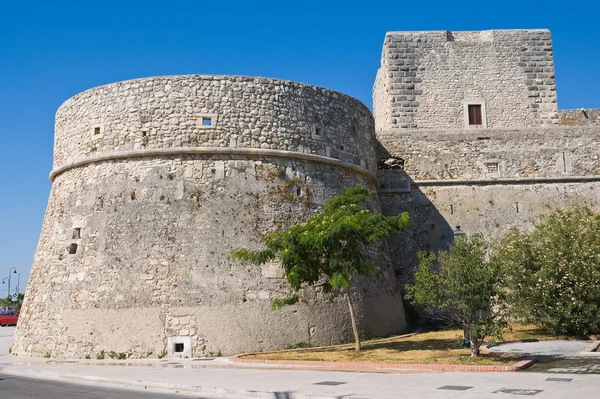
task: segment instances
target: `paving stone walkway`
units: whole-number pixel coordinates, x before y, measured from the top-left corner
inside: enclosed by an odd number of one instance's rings
[[[592,375],[553,372],[549,373],[499,372],[411,372],[393,374],[303,370],[285,370],[278,366],[233,364],[227,358],[207,359],[148,359],[133,361],[108,360],[97,362],[81,359],[66,360],[33,358],[19,358],[7,354],[12,336],[9,329],[0,329],[0,371],[35,378],[42,378],[134,388],[144,390],[178,392],[197,398],[202,396],[235,398],[338,399],[348,399],[449,398],[515,398],[523,396],[534,396],[538,398],[556,399],[575,396],[579,399],[597,398],[600,391],[600,377]]]
[[[590,352],[589,350],[597,346],[598,342],[592,341],[540,341],[538,342],[516,342],[504,344],[489,348],[490,352],[524,354],[529,354],[535,357],[538,361],[535,365],[525,370],[528,372],[542,372],[576,374],[600,374],[600,352]]]

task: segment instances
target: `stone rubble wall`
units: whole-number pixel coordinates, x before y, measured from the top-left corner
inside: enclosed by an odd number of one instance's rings
[[[400,129],[376,132],[382,147],[378,158],[397,157],[404,159],[404,172],[414,180],[492,179],[511,178],[542,178],[568,176],[600,176],[600,130],[596,127],[534,127],[525,129],[445,130],[441,129],[421,130],[408,130]]]
[[[585,109],[581,109],[571,110],[558,110],[559,120],[559,124],[569,126],[595,126],[600,125],[600,109]]]
[[[296,83],[257,78],[187,76],[144,79],[114,84],[89,90],[67,101],[57,113],[54,181],[12,350],[14,355],[93,358],[110,352],[136,358],[163,356],[206,356],[275,349],[303,342],[318,345],[338,343],[352,339],[346,299],[311,288],[301,292],[301,304],[271,312],[271,300],[290,294],[279,264],[274,262],[261,267],[228,260],[229,250],[238,247],[261,248],[260,236],[306,220],[329,199],[357,183],[376,189],[370,170],[360,166],[361,158],[370,169],[375,169],[373,119],[360,102],[338,93]],[[369,280],[358,280],[352,293],[362,333],[381,336],[402,332],[405,326],[403,307],[388,248],[384,245],[372,255],[382,271]],[[178,154],[178,147],[219,148],[233,144],[263,150],[285,150],[291,153],[214,153]],[[306,152],[348,162],[335,164],[299,157]],[[201,128],[197,120],[207,114],[216,116],[216,125]],[[150,148],[163,146],[172,153],[138,156]],[[311,123],[322,128],[319,135],[309,129]],[[176,344],[183,344],[184,352],[175,352]],[[109,158],[99,161],[92,158],[103,154]],[[380,209],[376,199],[371,205],[376,212]]]
[[[565,208],[577,203],[586,203],[600,210],[600,128],[593,126],[555,126],[514,129],[485,129],[476,131],[465,129],[399,129],[377,132],[379,142],[378,159],[403,159],[403,169],[387,169],[378,171],[381,186],[379,194],[383,214],[393,215],[406,211],[411,214],[411,225],[401,236],[392,238],[392,254],[402,287],[411,281],[418,262],[418,251],[439,251],[448,249],[453,240],[453,231],[458,224],[466,234],[481,233],[491,241],[501,236],[511,228],[530,229],[542,213],[559,208]]]
[[[508,183],[437,185],[432,180],[431,185],[416,185],[407,193],[381,191],[379,196],[383,214],[393,215],[406,211],[411,214],[411,224],[402,234],[392,239],[391,245],[395,268],[403,291],[405,284],[412,282],[414,272],[418,264],[417,252],[426,250],[436,252],[448,249],[453,241],[453,231],[458,224],[466,234],[482,233],[489,240],[497,239],[513,227],[521,229],[530,229],[543,213],[584,203],[600,210],[600,179],[595,181],[569,182]]]
[[[491,30],[476,32],[458,32],[440,31],[418,32],[387,32],[383,48],[381,66],[373,89],[374,109],[377,130],[427,128],[463,128],[465,124],[464,102],[482,101],[485,105],[487,128],[506,128],[558,123],[555,80],[551,36],[549,30]]]
[[[191,147],[214,147],[272,149],[321,155],[362,166],[374,172],[376,166],[367,162],[373,159],[373,119],[369,109],[357,100],[343,94],[310,85],[274,79],[236,76],[185,75],[138,79],[105,85],[82,92],[63,103],[56,114],[54,169],[80,158],[104,153],[145,149]],[[210,126],[203,125],[203,118],[212,118]]]

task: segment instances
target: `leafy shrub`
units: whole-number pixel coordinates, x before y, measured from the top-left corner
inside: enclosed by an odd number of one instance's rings
[[[524,320],[545,326],[550,333],[557,335],[586,335],[600,331],[600,215],[587,206],[575,206],[569,209],[553,211],[542,216],[540,222],[530,231],[513,230],[503,237],[493,253],[493,260],[502,267],[507,277],[508,297],[513,313]]]
[[[480,233],[469,236],[465,235],[456,237],[454,244],[449,251],[442,252],[436,257],[433,253],[419,252],[420,263],[415,275],[415,284],[406,286],[407,293],[405,297],[415,304],[419,304],[428,310],[434,311],[450,325],[462,328],[465,340],[471,348],[471,356],[478,356],[480,346],[487,336],[500,336],[506,323],[499,301],[502,284],[502,277],[497,266],[488,260],[488,243]]]

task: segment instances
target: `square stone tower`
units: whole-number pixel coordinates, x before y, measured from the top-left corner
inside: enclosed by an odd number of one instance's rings
[[[547,29],[534,30],[496,30],[469,32],[434,31],[414,32],[388,32],[385,39],[380,66],[373,89],[374,111],[377,130],[408,129],[423,128],[427,129],[500,128],[515,128],[558,123],[558,116],[551,34]]]

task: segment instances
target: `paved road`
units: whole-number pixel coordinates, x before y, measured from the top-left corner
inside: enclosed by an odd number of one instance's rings
[[[137,390],[117,389],[88,384],[77,384],[60,381],[27,378],[0,373],[0,399],[51,399],[55,398],[68,399],[167,399],[212,399],[204,396],[177,394],[166,394],[154,393]]]

